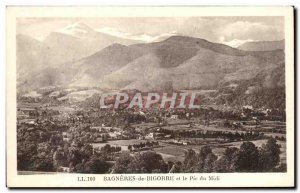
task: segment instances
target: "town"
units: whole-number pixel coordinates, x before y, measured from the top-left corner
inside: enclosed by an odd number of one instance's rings
[[[250,105],[244,106],[236,110],[225,110],[212,105],[201,105],[197,108],[161,108],[159,103],[153,104],[148,108],[140,108],[136,106],[132,108],[102,108],[84,103],[67,103],[58,100],[51,94],[39,99],[34,99],[30,97],[19,97],[17,111],[18,169],[20,173],[66,172],[85,173],[166,173],[195,172],[236,172],[240,171],[251,172],[272,171],[277,172],[286,170],[286,136],[285,113],[277,109],[255,108]]]
[[[196,96],[196,93],[191,93],[191,95],[189,98],[189,93],[179,93],[179,97],[177,99],[177,94],[176,92],[171,95],[173,96],[168,98],[168,93],[162,93],[162,97],[157,93],[147,93],[147,96],[143,98],[141,93],[137,92],[132,98],[131,101],[127,107],[128,108],[134,108],[132,107],[137,106],[140,108],[150,108],[150,106],[160,101],[161,101],[160,105],[161,109],[165,107],[167,102],[170,102],[169,108],[175,108],[176,101],[180,101],[178,105],[176,105],[176,108],[200,108],[200,106],[194,104]],[[100,98],[100,108],[119,108],[120,104],[123,104],[128,102],[129,97],[127,93],[115,93],[111,94],[102,94]],[[105,98],[109,96],[114,96],[114,98],[115,104],[105,105]],[[189,105],[186,105],[186,100],[188,99],[189,101]]]

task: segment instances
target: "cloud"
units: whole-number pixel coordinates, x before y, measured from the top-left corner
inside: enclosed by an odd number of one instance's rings
[[[235,16],[233,17],[151,17],[109,18],[38,18],[34,19],[26,18],[18,18],[17,23],[17,30],[18,34],[28,35],[35,38],[47,36],[50,33],[57,30],[77,22],[85,23],[92,28],[104,33],[119,37],[137,40],[145,43],[159,41],[163,40],[173,35],[180,35],[206,39],[206,40],[220,43],[225,42],[230,45],[235,46],[237,41],[232,40],[246,40],[250,39],[256,41],[267,41],[280,40],[284,39],[284,17],[253,17]]]
[[[160,41],[171,36],[177,35],[177,32],[175,31],[171,31],[171,32],[154,35],[146,34],[147,33],[139,34],[132,34],[128,32],[122,31],[116,28],[108,27],[104,27],[102,28],[96,30],[96,31],[110,35],[126,39],[136,40],[148,43],[151,42],[155,42]]]
[[[233,41],[231,40],[237,39],[242,40],[246,40],[250,38],[253,40],[277,40],[282,38],[283,36],[283,30],[282,26],[278,25],[272,25],[266,24],[262,22],[236,21],[238,22],[231,23],[222,28],[219,32],[219,35],[224,37],[224,42]]]
[[[230,41],[224,41],[225,38],[223,36],[219,39],[221,40],[220,43],[236,48],[243,44],[247,42],[252,42],[255,40],[249,39],[246,40],[234,39]]]

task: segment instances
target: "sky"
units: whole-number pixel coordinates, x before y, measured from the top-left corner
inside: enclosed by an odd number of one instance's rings
[[[205,39],[212,42],[223,43],[235,47],[247,41],[271,41],[284,39],[284,17],[179,17],[181,18],[171,17],[127,18],[122,18],[18,18],[17,23],[17,34],[27,35],[37,39],[41,40],[54,31],[59,31],[75,23],[83,23],[96,31],[120,37],[139,40],[147,43],[157,41],[164,37],[168,37],[174,35],[181,35]]]

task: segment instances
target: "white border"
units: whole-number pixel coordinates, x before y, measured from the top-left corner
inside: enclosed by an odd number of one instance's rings
[[[119,186],[124,187],[184,187],[266,187],[285,187],[293,186],[294,174],[294,75],[294,64],[293,60],[294,56],[293,19],[293,9],[290,7],[113,7],[113,12],[111,7],[27,7],[10,7],[7,11],[7,35],[6,39],[7,43],[7,61],[6,82],[7,90],[6,101],[7,107],[6,111],[7,121],[7,163],[9,163],[7,169],[7,183],[9,187],[91,187],[99,187],[103,186],[108,187],[115,187]],[[121,17],[142,17],[159,16],[170,17],[174,16],[178,17],[199,16],[285,16],[286,63],[286,84],[287,91],[286,96],[287,104],[286,108],[287,112],[287,157],[288,173],[270,173],[242,174],[238,173],[228,174],[219,174],[222,180],[218,182],[191,182],[187,183],[155,182],[140,183],[134,182],[103,182],[103,175],[94,175],[98,180],[94,183],[79,183],[76,176],[90,176],[88,175],[71,174],[63,175],[46,175],[23,176],[17,175],[16,168],[16,126],[15,122],[16,114],[16,89],[15,38],[15,19],[18,17]],[[200,176],[207,176],[210,174],[192,174]],[[176,176],[184,174],[172,174]],[[144,176],[149,174],[140,174]]]

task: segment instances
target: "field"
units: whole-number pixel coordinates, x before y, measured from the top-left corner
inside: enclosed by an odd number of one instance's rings
[[[165,161],[174,161],[172,162],[181,161],[181,163],[184,159],[185,153],[188,149],[192,149],[197,152],[205,145],[210,145],[214,154],[221,157],[224,153],[227,147],[239,147],[243,143],[242,141],[236,142],[227,142],[222,139],[212,138],[187,138],[181,140],[186,140],[199,145],[182,145],[170,144],[170,142],[174,140],[158,140],[161,146],[152,150],[162,155]],[[174,130],[194,130],[213,131],[217,131],[245,133],[247,131],[236,130],[229,128],[211,126],[197,125],[199,126],[190,127],[188,120],[178,120],[170,120],[168,121],[170,125],[162,127],[165,129]],[[94,147],[101,147],[107,144],[117,146],[121,146],[122,151],[128,151],[128,145],[138,144],[142,142],[146,142],[148,140],[140,140],[132,139],[130,140],[124,140],[110,141],[106,143],[97,144],[93,144]],[[286,162],[286,146],[285,142],[280,141],[276,142],[281,145],[281,152],[280,156],[282,164]],[[285,122],[279,122],[265,121],[260,124],[267,126],[274,126],[285,127]],[[136,124],[135,126],[139,126],[140,129],[150,127],[156,124],[152,123]],[[256,140],[252,141],[257,147],[261,147],[267,140]],[[265,133],[265,135],[280,136],[278,137],[285,136],[285,134],[273,133]],[[253,121],[251,122],[247,122],[247,127],[253,126]]]
[[[182,161],[184,158],[184,152],[188,150],[188,149],[192,149],[197,152],[205,145],[191,145],[183,146],[173,145],[165,143],[161,143],[159,144],[163,144],[164,147],[159,148],[155,148],[154,151],[155,151],[162,154],[168,155],[167,159],[172,159],[172,161],[176,160],[177,161]],[[228,143],[215,143],[210,145],[212,148],[213,153],[217,155],[218,156],[222,156],[224,153],[226,148],[229,147],[237,147],[239,148],[243,142],[232,142]],[[286,163],[286,143],[281,141],[277,141],[277,143],[281,145],[280,151],[281,149],[280,159],[282,163]],[[261,147],[263,143],[264,144],[265,144],[267,140],[257,140],[253,141],[250,142],[254,143],[257,147]]]
[[[237,130],[229,128],[222,127],[210,126],[199,125],[197,126],[191,127],[188,125],[171,125],[163,127],[164,129],[173,130],[195,130],[212,131],[217,131],[230,132],[234,133],[236,132],[241,133],[245,133],[248,131]],[[265,132],[263,133],[267,136],[271,136],[276,137],[276,136],[280,137],[284,137],[287,135],[285,134],[277,133]],[[252,126],[248,126],[246,127],[250,127]],[[254,126],[253,128],[255,128]]]
[[[160,154],[161,154],[165,161],[174,161],[172,162],[181,161],[181,162],[184,160],[185,152],[191,148],[197,152],[205,145],[209,144],[212,148],[213,153],[219,156],[223,155],[227,147],[239,147],[243,143],[242,141],[236,142],[221,142],[216,139],[212,139],[192,138],[195,140],[199,140],[204,144],[198,145],[181,145],[169,144],[170,140],[158,140],[161,147],[155,148],[152,150]],[[99,147],[101,148],[107,144],[114,146],[120,146],[123,151],[128,151],[128,145],[144,143],[150,140],[142,140],[132,139],[130,140],[123,140],[109,141],[106,143],[93,143],[92,145],[94,148]],[[281,145],[281,151],[280,158],[282,163],[286,163],[286,143],[281,141],[276,142]],[[250,142],[254,143],[258,147],[260,147],[268,140],[256,140]]]
[[[108,144],[112,146],[120,146],[122,150],[123,151],[127,151],[128,149],[128,145],[131,145],[143,143],[147,142],[147,140],[139,140],[135,139],[131,139],[129,140],[121,140],[109,141],[105,143],[92,143],[91,145],[95,148],[99,148],[103,147]]]
[[[18,102],[17,107],[20,109],[25,109],[29,108],[27,109],[44,108],[48,108],[46,109],[51,110],[49,109],[57,111],[64,113],[62,112],[71,113],[75,111],[76,110],[72,107],[63,105],[52,105],[49,103],[32,103],[22,102]]]

